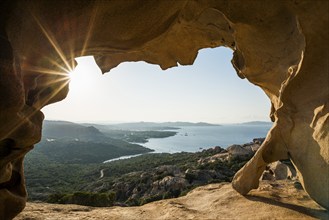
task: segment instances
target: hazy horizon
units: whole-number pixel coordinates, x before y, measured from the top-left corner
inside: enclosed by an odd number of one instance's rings
[[[103,123],[150,122],[170,122],[183,121],[195,123],[202,122],[217,124],[230,124],[254,121],[269,121],[270,101],[261,89],[238,77],[230,61],[232,57],[232,50],[225,48],[220,48],[200,50],[197,58],[192,66],[182,66],[174,67],[164,71],[158,66],[140,62],[129,62],[123,63],[106,74],[102,75],[93,58],[89,57],[77,58],[78,65],[71,75],[70,91],[66,99],[60,102],[42,108],[46,120],[58,120],[85,123],[99,122]]]
[[[269,120],[267,121],[246,121],[230,123],[231,122],[225,123],[215,123],[203,121],[194,121],[196,122],[188,121],[82,121],[65,120],[59,119],[45,119],[45,121],[64,121],[71,122],[79,124],[84,124],[82,123],[91,124],[115,124],[134,123],[204,123],[217,125],[234,124],[240,124],[253,122],[266,123],[274,123]]]

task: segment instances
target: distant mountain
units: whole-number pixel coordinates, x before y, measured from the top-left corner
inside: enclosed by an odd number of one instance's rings
[[[97,124],[90,124],[92,123],[82,124],[85,125],[94,126],[99,129],[103,131],[108,130],[134,130],[145,131],[164,130],[175,130],[180,128],[166,125],[162,123],[146,122],[131,122],[133,123],[129,123],[109,124],[101,124],[103,125]]]
[[[202,122],[194,123],[190,122],[163,122],[165,123],[160,123],[167,126],[221,126],[217,124],[213,124]]]
[[[248,122],[241,123],[239,124],[252,125],[272,125],[273,123],[274,122],[262,121],[252,121]]]
[[[111,124],[103,125],[93,124],[87,123],[89,124],[82,124],[84,125],[93,126],[101,130],[113,130],[117,129],[128,130],[142,130],[146,131],[157,130],[172,130],[179,129],[179,127],[188,126],[220,126],[216,124],[211,124],[203,122],[194,123],[188,122],[163,122],[159,123],[153,122],[133,122],[131,123],[127,123]]]

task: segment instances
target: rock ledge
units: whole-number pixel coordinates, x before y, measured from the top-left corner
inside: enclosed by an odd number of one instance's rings
[[[260,186],[257,190],[252,190],[248,196],[242,196],[232,189],[231,184],[227,183],[216,184],[212,184],[196,188],[185,196],[180,198],[164,200],[151,203],[137,207],[121,207],[97,208],[75,205],[63,205],[40,203],[27,203],[25,210],[16,217],[15,220],[31,219],[35,220],[66,219],[70,220],[81,219],[175,219],[329,219],[329,213],[314,202],[309,197],[302,189],[298,189],[294,185],[294,181],[286,180],[280,181],[261,181]]]

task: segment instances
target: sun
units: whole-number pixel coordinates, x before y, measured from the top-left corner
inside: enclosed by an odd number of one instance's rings
[[[71,92],[78,93],[82,93],[92,85],[95,80],[95,62],[92,56],[85,56],[87,57],[82,57],[76,58],[76,60],[78,64],[74,70],[69,73],[70,81],[69,87]]]
[[[87,73],[81,68],[78,67],[69,73],[70,80],[69,87],[71,91],[82,90],[86,87],[88,86],[88,78],[89,78]]]

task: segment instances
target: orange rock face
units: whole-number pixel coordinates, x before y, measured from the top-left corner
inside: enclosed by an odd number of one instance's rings
[[[142,0],[122,1],[43,1],[5,0],[0,3],[0,175],[0,219],[11,219],[25,207],[26,195],[22,163],[25,154],[40,140],[43,115],[40,110],[46,105],[64,99],[68,91],[68,80],[67,73],[75,67],[74,57],[93,55],[104,73],[124,61],[144,61],[160,65],[164,69],[179,65],[192,65],[200,48],[225,46],[235,51],[232,63],[239,76],[262,88],[272,103],[270,118],[275,122],[264,143],[250,162],[237,173],[232,183],[234,188],[243,195],[258,187],[258,180],[268,163],[289,157],[295,165],[300,179],[307,193],[318,203],[328,209],[329,199],[329,152],[329,119],[328,26],[328,1],[255,1],[249,2],[233,0],[177,1],[146,1]]]

